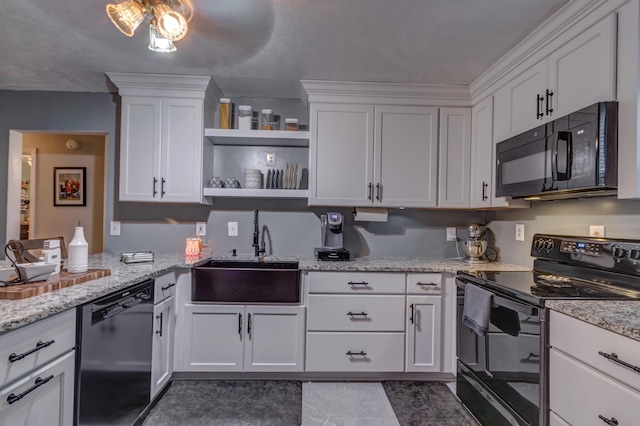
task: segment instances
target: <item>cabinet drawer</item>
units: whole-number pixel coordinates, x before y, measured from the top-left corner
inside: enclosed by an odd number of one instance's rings
[[[319,295],[315,294],[309,296],[308,307],[308,331],[404,331],[404,315],[405,297],[398,295]]]
[[[609,419],[615,418],[618,425],[636,425],[640,416],[640,394],[582,363],[571,358],[559,351],[552,349],[550,353],[550,408],[569,423],[573,425],[596,425],[605,424],[599,416]]]
[[[620,364],[603,356],[600,352],[607,355],[616,354],[617,359],[640,368],[640,342],[634,340],[557,312],[551,311],[550,324],[550,341],[551,347],[558,349],[618,380],[640,391],[640,374],[634,372]]]
[[[159,276],[155,278],[154,295],[154,305],[165,299],[172,296],[175,296],[176,290],[176,285],[177,281],[174,271],[166,274]]]
[[[404,294],[405,290],[405,274],[401,273],[352,272],[309,272],[309,293],[339,293],[362,294],[372,294],[376,293],[385,294]]]
[[[307,333],[306,371],[323,371],[374,372],[399,372],[404,371],[404,333]]]
[[[407,276],[407,288],[406,290],[408,294],[439,294],[442,290],[442,274],[438,273],[409,273]]]
[[[47,363],[75,347],[76,319],[76,310],[72,309],[65,312],[0,336],[0,386],[7,384],[11,381],[22,376],[30,371]],[[13,354],[18,357],[12,363],[9,358],[15,358]]]

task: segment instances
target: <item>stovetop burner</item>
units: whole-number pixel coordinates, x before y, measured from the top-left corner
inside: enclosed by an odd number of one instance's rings
[[[550,287],[566,288],[572,286],[571,279],[567,277],[565,277],[554,275],[545,274],[543,275],[537,275],[535,279],[537,284]]]

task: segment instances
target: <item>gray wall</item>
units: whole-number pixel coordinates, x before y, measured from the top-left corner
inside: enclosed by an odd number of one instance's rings
[[[495,236],[501,257],[503,261],[532,267],[533,259],[530,255],[532,238],[535,233],[543,233],[564,235],[585,236],[589,235],[589,225],[601,225],[605,226],[606,237],[617,238],[629,238],[640,239],[640,201],[628,200],[618,200],[614,198],[599,198],[590,200],[561,200],[545,202],[535,202],[530,209],[502,211],[498,211],[488,214],[488,225]],[[515,241],[515,223],[521,223],[525,225],[525,242]]]

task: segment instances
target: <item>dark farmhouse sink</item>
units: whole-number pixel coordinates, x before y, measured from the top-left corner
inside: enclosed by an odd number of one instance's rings
[[[257,303],[300,304],[300,276],[297,262],[222,261],[212,260],[210,262],[192,269],[192,302],[223,303]]]

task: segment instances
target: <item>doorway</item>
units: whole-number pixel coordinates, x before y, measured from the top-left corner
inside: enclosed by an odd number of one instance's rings
[[[28,221],[28,239],[63,236],[68,245],[73,235],[75,226],[80,222],[89,246],[89,253],[104,252],[105,208],[106,204],[107,142],[107,134],[99,132],[75,132],[23,131],[11,130],[9,139],[6,240],[22,239]],[[86,169],[85,189],[87,193],[83,204],[77,205],[59,205],[55,200],[54,172],[56,168]],[[28,188],[28,208],[25,209],[25,199],[23,166],[30,155],[31,161]],[[26,159],[22,153],[28,153]]]

